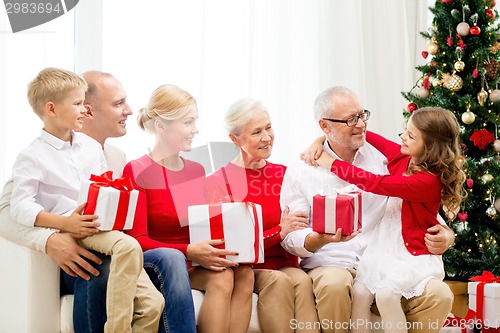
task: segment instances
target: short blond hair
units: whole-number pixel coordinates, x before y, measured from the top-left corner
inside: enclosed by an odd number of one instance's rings
[[[44,107],[47,102],[60,102],[72,89],[82,88],[86,91],[88,88],[86,81],[76,73],[62,69],[49,67],[40,71],[36,77],[29,83],[27,95],[29,103],[34,111],[41,119],[44,113]]]

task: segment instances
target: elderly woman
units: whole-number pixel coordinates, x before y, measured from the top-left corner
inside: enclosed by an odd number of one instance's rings
[[[264,237],[265,263],[254,265],[255,280],[254,291],[259,294],[258,311],[260,327],[263,333],[288,332],[305,332],[300,328],[309,324],[318,323],[311,280],[309,276],[298,267],[298,258],[288,253],[281,247],[280,243],[287,233],[295,229],[307,227],[307,214],[303,212],[289,214],[286,208],[283,215],[280,206],[280,190],[286,167],[266,161],[271,155],[274,139],[274,134],[269,115],[265,107],[258,101],[250,99],[243,99],[234,103],[229,109],[225,118],[225,124],[232,142],[239,147],[239,154],[234,160],[208,177],[206,182],[205,193],[207,200],[222,199],[230,194],[237,201],[253,202],[262,205]],[[318,328],[307,332],[320,332]]]
[[[252,269],[220,257],[226,255],[237,255],[234,251],[218,249],[214,246],[223,244],[223,240],[213,240],[190,244],[188,220],[188,206],[205,203],[203,188],[205,177],[205,171],[201,164],[182,158],[178,153],[190,150],[193,138],[198,132],[196,125],[198,113],[195,99],[187,92],[173,85],[162,85],[153,92],[147,107],[142,109],[138,117],[139,127],[155,135],[155,143],[150,153],[126,165],[123,174],[132,178],[139,195],[133,230],[127,232],[138,240],[144,251],[160,248],[172,248],[180,250],[189,261],[194,261],[201,266],[189,267],[189,276],[192,288],[206,292],[198,317],[198,332],[242,333],[247,331],[251,314],[251,301],[254,279]]]

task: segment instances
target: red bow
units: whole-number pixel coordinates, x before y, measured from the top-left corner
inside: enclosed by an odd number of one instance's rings
[[[117,189],[121,191],[133,191],[133,185],[132,181],[130,177],[126,177],[114,179],[112,177],[112,171],[107,171],[100,176],[92,174],[89,179],[94,182],[93,185],[97,187],[112,187]]]
[[[493,273],[489,271],[484,271],[483,270],[482,275],[473,277],[469,279],[470,281],[487,283],[500,282],[500,276],[496,277],[495,277]]]

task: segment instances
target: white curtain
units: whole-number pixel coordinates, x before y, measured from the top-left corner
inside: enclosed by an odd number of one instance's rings
[[[33,112],[27,100],[27,85],[37,74],[42,69],[50,66],[72,70],[74,65],[74,16],[71,12],[45,24],[25,31],[12,34],[6,12],[0,9],[0,188],[11,175],[11,168],[18,153],[36,137],[40,134],[43,123]]]
[[[365,107],[373,112],[369,128],[394,139],[403,129],[402,109],[407,105],[400,93],[409,90],[418,78],[414,67],[423,62],[420,53],[427,46],[418,33],[428,26],[427,0],[215,0],[148,0],[142,1],[104,0],[82,0],[76,8],[75,57],[74,62],[60,61],[59,67],[73,68],[78,72],[95,68],[112,73],[121,80],[129,95],[129,101],[134,111],[144,106],[153,90],[162,83],[173,83],[189,91],[197,99],[200,113],[199,123],[200,133],[194,145],[202,145],[209,141],[228,141],[222,124],[225,111],[232,102],[243,97],[259,98],[269,109],[276,135],[272,161],[286,164],[298,157],[298,153],[308,146],[312,139],[321,134],[313,119],[312,104],[317,94],[331,85],[344,85],[356,91]],[[126,151],[129,159],[145,154],[153,139],[138,130],[134,115],[129,118],[127,136],[111,140]],[[8,90],[18,96],[16,103],[11,100],[7,106],[0,97],[1,117],[16,112],[19,104],[26,110],[25,89],[29,79],[22,77]],[[7,137],[2,129],[0,133],[0,146],[5,152],[7,139],[19,142],[13,129]],[[10,117],[7,122],[0,121],[0,126],[22,128],[18,117]],[[45,64],[34,61],[30,65],[28,78],[32,78]],[[17,144],[9,149],[8,155],[15,153],[24,145]],[[29,135],[31,139],[39,133],[40,121]],[[37,122],[33,114],[27,114],[23,122]],[[38,51],[25,54],[27,59],[37,59]],[[11,58],[16,58],[15,49],[6,49]],[[49,38],[50,33],[36,35],[36,39]],[[3,177],[10,175],[4,163]],[[21,38],[17,34],[11,37],[15,40]]]

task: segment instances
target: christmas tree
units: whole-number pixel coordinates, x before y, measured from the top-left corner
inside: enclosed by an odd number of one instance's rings
[[[455,245],[444,254],[445,271],[448,279],[467,281],[472,276],[480,275],[484,269],[500,276],[500,142],[499,138],[500,116],[500,96],[498,62],[500,56],[499,27],[497,23],[498,13],[494,8],[496,0],[437,0],[430,10],[434,15],[432,28],[420,34],[429,41],[428,48],[421,53],[428,63],[415,67],[422,75],[410,92],[403,92],[403,96],[410,102],[404,112],[406,118],[417,108],[428,106],[439,106],[454,112],[461,126],[462,149],[465,157],[464,170],[468,178],[464,186],[468,194],[455,220],[448,223],[456,235]],[[442,211],[442,216],[446,217],[446,212]]]

